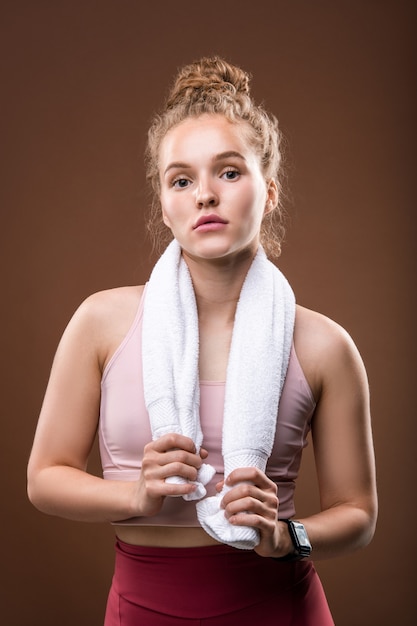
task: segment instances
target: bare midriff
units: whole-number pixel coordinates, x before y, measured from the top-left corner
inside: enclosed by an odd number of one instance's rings
[[[214,545],[219,543],[212,538],[200,527],[180,527],[158,526],[119,526],[115,525],[115,530],[117,537],[127,544],[157,547],[200,547]]]

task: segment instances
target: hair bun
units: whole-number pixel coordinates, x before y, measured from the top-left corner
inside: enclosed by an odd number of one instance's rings
[[[211,93],[219,92],[223,93],[228,92],[232,95],[241,94],[249,95],[249,86],[250,78],[249,74],[239,68],[228,63],[218,57],[205,57],[198,61],[182,68],[179,72],[167,100],[167,107],[171,107],[183,102],[194,102],[198,100],[204,99]]]

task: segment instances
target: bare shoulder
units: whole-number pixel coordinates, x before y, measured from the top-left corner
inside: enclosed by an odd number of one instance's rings
[[[143,292],[144,286],[125,286],[101,291],[94,293],[86,298],[81,304],[76,313],[88,317],[92,316],[96,322],[106,318],[110,315],[128,315],[132,310],[136,310]]]
[[[145,286],[127,286],[96,292],[85,299],[77,309],[64,334],[63,341],[69,341],[74,343],[82,342],[84,349],[90,348],[97,356],[100,365],[103,369],[111,356],[128,332],[135,318],[143,292]]]
[[[344,328],[334,321],[324,315],[301,306],[297,305],[296,320],[294,334],[294,343],[296,352],[302,368],[316,398],[320,396],[324,385],[333,378],[348,377],[353,374],[363,378],[365,374],[363,363],[358,350],[352,338]]]
[[[301,344],[296,347],[301,349],[305,346],[306,350],[310,346],[316,350],[319,348],[327,349],[352,342],[351,337],[343,327],[328,317],[322,314],[304,307],[297,305],[295,331],[295,342]]]

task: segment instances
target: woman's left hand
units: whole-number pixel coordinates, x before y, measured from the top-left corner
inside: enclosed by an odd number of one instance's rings
[[[223,497],[221,505],[225,512],[225,516],[231,524],[256,528],[260,534],[260,542],[254,551],[262,556],[280,556],[280,548],[286,549],[281,545],[287,543],[282,535],[285,530],[282,525],[278,523],[278,512],[279,502],[276,484],[271,480],[260,470],[256,468],[239,468],[230,473],[224,484],[223,481],[217,485],[218,489],[226,485],[229,489]]]

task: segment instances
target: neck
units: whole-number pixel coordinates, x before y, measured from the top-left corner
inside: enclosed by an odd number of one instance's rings
[[[243,283],[256,253],[251,250],[243,252],[236,257],[230,258],[211,260],[196,259],[183,252],[183,256],[189,269],[192,278],[200,322],[206,318],[223,318],[228,322],[233,323],[236,309]]]

